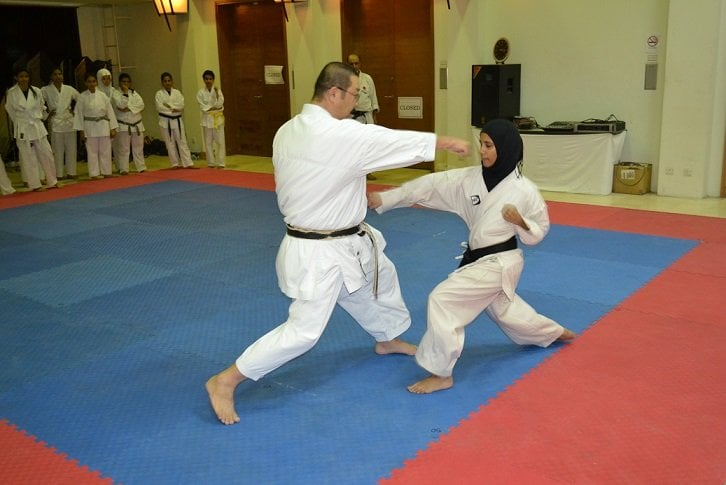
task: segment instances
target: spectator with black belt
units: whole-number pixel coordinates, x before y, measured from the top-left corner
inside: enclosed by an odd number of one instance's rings
[[[171,73],[165,72],[161,74],[162,89],[156,92],[155,100],[156,108],[159,115],[159,125],[161,129],[161,133],[165,143],[172,168],[194,168],[190,150],[188,146],[182,116],[185,104],[183,93],[173,87],[173,79]]]
[[[131,75],[122,72],[119,76],[119,88],[113,92],[112,102],[119,125],[119,130],[116,137],[117,159],[120,175],[126,175],[129,171],[129,159],[132,152],[136,171],[140,173],[146,170],[144,155],[144,134],[145,130],[142,120],[142,112],[145,107],[144,101],[138,92],[131,87],[132,83]]]
[[[351,113],[352,118],[361,123],[368,124],[377,124],[377,118],[376,116],[379,111],[379,106],[374,82],[371,76],[360,69],[360,58],[357,54],[353,53],[348,56],[348,63],[355,71],[359,77],[360,87],[360,93],[354,109]],[[374,180],[377,178],[372,174],[368,174],[367,179]]]
[[[15,79],[17,83],[6,92],[5,109],[12,122],[13,131],[16,144],[18,148],[22,178],[27,183],[29,188],[35,191],[45,190],[41,184],[41,168],[45,173],[45,177],[48,188],[58,187],[52,150],[47,138],[47,131],[43,123],[47,116],[46,106],[40,89],[30,84],[30,73],[26,67],[22,66],[15,69]]]

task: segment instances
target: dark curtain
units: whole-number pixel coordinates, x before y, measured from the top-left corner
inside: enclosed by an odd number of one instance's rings
[[[14,70],[20,66],[27,68],[31,75],[31,83],[38,87],[47,84],[53,69],[60,66],[63,70],[65,83],[76,87],[75,69],[81,58],[81,50],[76,9],[65,7],[40,7],[0,5],[0,84],[0,96],[3,100],[0,104],[0,152],[5,162],[17,159],[8,118],[4,110],[4,95],[7,89],[14,85]]]
[[[75,85],[74,72],[75,67],[81,59],[81,51],[76,8],[60,7],[34,7],[1,5],[0,10],[0,44],[2,51],[0,65],[0,87],[2,94],[14,84],[13,70],[20,65],[24,65],[30,69],[32,84],[39,87],[48,83],[52,69],[62,65],[66,84]]]

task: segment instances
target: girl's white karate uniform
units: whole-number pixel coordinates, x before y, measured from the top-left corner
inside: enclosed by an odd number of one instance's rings
[[[224,97],[221,89],[215,88],[208,90],[204,87],[197,92],[197,100],[200,106],[201,112],[201,124],[204,136],[207,165],[210,167],[225,167],[226,149],[224,127],[224,115],[223,111]],[[216,145],[216,155],[215,152],[215,143]]]
[[[103,69],[98,71],[97,76],[97,90],[105,94],[109,99],[109,100],[113,100],[114,93],[118,91],[111,83],[107,86],[103,84],[101,76],[103,71],[104,71],[110,75],[110,71]],[[112,159],[113,163],[119,171],[121,170],[118,161],[118,138],[115,137],[111,139],[111,147]]]
[[[256,380],[312,348],[325,330],[334,307],[338,304],[353,317],[360,326],[378,342],[389,341],[401,335],[410,325],[411,319],[402,297],[395,267],[383,251],[387,242],[379,231],[367,226],[368,235],[353,235],[326,240],[311,240],[285,235],[278,251],[276,265],[279,287],[292,300],[287,321],[256,341],[236,361],[237,370],[252,380]],[[374,171],[400,167],[435,158],[435,134],[392,130],[374,125],[363,125],[351,119],[336,120],[323,107],[305,103],[301,113],[280,127],[273,141],[273,160],[278,204],[287,225],[310,230],[328,230],[350,228],[362,222],[366,215],[366,174]],[[377,272],[378,296],[373,290]]]
[[[116,137],[117,160],[119,171],[129,173],[129,156],[132,151],[136,172],[141,172],[146,170],[143,150],[144,146],[144,135],[145,129],[142,120],[142,112],[145,106],[142,97],[134,90],[130,90],[126,96],[121,90],[114,90],[112,101],[119,126]],[[120,111],[128,107],[129,111]]]
[[[56,177],[62,177],[66,174],[73,176],[77,176],[77,133],[73,126],[74,122],[74,114],[71,103],[78,100],[79,92],[71,86],[61,84],[60,89],[51,83],[41,89],[48,109],[52,114],[49,118],[49,124],[51,143],[54,156],[56,172]]]
[[[27,98],[17,84],[8,90],[5,108],[14,126],[14,136],[19,150],[21,169],[25,180],[30,188],[35,190],[41,187],[40,178],[40,166],[45,173],[46,185],[51,187],[57,184],[56,172],[52,150],[47,138],[48,133],[43,123],[47,115],[44,99],[40,89],[30,85]]]
[[[12,184],[7,175],[5,168],[5,163],[0,156],[0,192],[3,195],[7,195],[15,193],[15,189],[13,188]]]
[[[118,129],[118,124],[109,99],[104,93],[97,89],[92,94],[88,89],[80,94],[75,113],[74,128],[84,132],[86,139],[87,160],[89,176],[94,177],[101,175],[108,176],[112,175],[112,159],[110,129]]]
[[[185,103],[184,97],[179,90],[172,88],[170,93],[163,89],[158,90],[155,97],[156,108],[159,115],[159,125],[161,129],[162,136],[165,142],[170,162],[172,167],[178,167],[181,161],[182,167],[188,167],[193,166],[191,155],[186,139],[184,125],[182,118],[182,112],[173,110],[183,110]],[[171,108],[164,105],[164,103],[168,104]]]
[[[461,354],[464,343],[464,328],[483,311],[517,344],[530,344],[547,347],[564,332],[564,328],[554,321],[538,313],[515,293],[524,263],[521,249],[514,249],[486,256],[453,272],[431,292],[428,302],[427,329],[417,350],[416,361],[425,369],[435,375],[445,377],[451,376],[455,364]],[[516,235],[520,242],[529,245],[537,244],[546,236],[550,225],[546,205],[535,185],[515,170],[488,192],[482,176],[481,165],[426,175],[393,190],[381,193],[382,205],[376,210],[380,213],[399,207],[406,207],[416,204],[457,214],[465,221],[470,232],[468,244],[470,248],[477,249],[501,243]],[[506,203],[516,207],[528,227],[528,231],[503,219],[501,210]]]

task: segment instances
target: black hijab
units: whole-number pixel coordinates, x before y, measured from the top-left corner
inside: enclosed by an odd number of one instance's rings
[[[487,134],[492,140],[497,152],[497,159],[492,167],[482,167],[482,172],[485,183],[489,192],[493,190],[495,186],[513,171],[523,159],[523,143],[517,127],[511,121],[503,119],[495,119],[486,123],[480,132]]]

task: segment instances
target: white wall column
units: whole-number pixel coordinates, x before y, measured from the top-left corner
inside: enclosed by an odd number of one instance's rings
[[[702,198],[708,196],[719,197],[722,159],[726,118],[726,40],[726,0],[670,0],[669,4],[665,83],[663,103],[657,190],[659,195]]]

